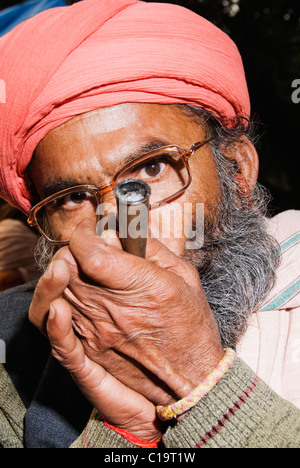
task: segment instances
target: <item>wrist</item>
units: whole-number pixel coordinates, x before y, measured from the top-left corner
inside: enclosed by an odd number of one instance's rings
[[[174,425],[169,425],[163,437],[163,443],[168,449],[195,448],[205,447],[234,448],[263,446],[270,437],[269,417],[273,418],[276,404],[279,398],[273,391],[257,378],[255,374],[244,362],[237,358],[231,368],[215,387],[189,411],[185,415],[181,421]],[[278,434],[277,425],[273,430]],[[282,414],[277,424],[281,422]]]
[[[108,429],[112,430],[120,435],[124,438],[129,442],[142,448],[158,448],[159,444],[162,440],[162,436],[160,432],[153,434],[145,434],[145,431],[139,431],[138,435],[125,429],[119,428],[112,425],[103,419],[104,424]]]
[[[157,411],[159,418],[163,421],[169,420],[183,415],[193,407],[213,389],[216,385],[225,375],[232,366],[236,357],[236,353],[231,349],[229,348],[225,350],[225,354],[213,371],[210,372],[203,381],[186,396],[180,400],[167,406],[157,405]]]
[[[173,396],[167,401],[163,400],[160,404],[167,405],[173,404],[179,399],[186,397],[189,394],[213,371],[224,357],[226,351],[220,346],[205,352],[201,350],[183,357],[182,361],[177,364],[178,373],[172,373],[172,379],[169,375],[166,382],[173,392]]]

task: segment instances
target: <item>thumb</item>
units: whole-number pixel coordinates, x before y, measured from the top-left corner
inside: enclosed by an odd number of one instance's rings
[[[107,229],[109,230],[104,230],[100,237],[105,243],[107,245],[113,246],[121,250],[122,250],[122,245],[116,231],[111,229]]]
[[[169,271],[181,276],[188,284],[195,285],[195,280],[199,282],[199,277],[196,269],[173,253],[157,239],[148,238],[147,246],[146,259],[134,256],[120,249],[120,246],[115,244],[120,240],[115,240],[110,244],[97,236],[95,229],[94,223],[87,219],[79,224],[73,234],[69,246],[70,250],[78,263],[82,271],[90,278],[102,286],[112,289],[126,290],[135,288],[140,282],[142,278],[145,281],[150,278],[157,280],[158,275],[164,272]],[[158,267],[162,269],[158,272]]]
[[[77,262],[82,272],[99,284],[110,289],[116,289],[123,290],[132,288],[136,282],[140,279],[142,268],[145,268],[146,263],[144,259],[132,255],[122,250],[119,239],[108,234],[103,234],[104,239],[99,237],[96,232],[94,223],[87,218],[78,225],[73,234],[69,244],[69,249]]]

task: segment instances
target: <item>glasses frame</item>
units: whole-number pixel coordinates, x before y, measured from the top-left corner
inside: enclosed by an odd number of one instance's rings
[[[104,195],[114,190],[117,184],[118,176],[133,166],[142,163],[148,159],[158,157],[162,152],[163,154],[177,152],[180,156],[188,173],[188,180],[184,187],[173,195],[151,205],[150,205],[149,209],[157,208],[163,204],[174,200],[184,193],[191,183],[192,179],[189,164],[189,158],[199,149],[214,139],[215,138],[211,136],[203,140],[193,144],[189,149],[185,150],[175,145],[162,147],[153,152],[148,153],[123,166],[113,177],[109,184],[99,187],[92,185],[79,185],[68,188],[58,192],[42,200],[31,209],[27,222],[31,228],[35,227],[43,237],[47,239],[47,241],[53,244],[67,245],[70,241],[55,241],[49,238],[42,229],[41,229],[37,220],[37,212],[44,206],[55,199],[73,192],[75,190],[81,191],[82,190],[92,191],[97,200],[98,204],[101,204],[101,200]]]

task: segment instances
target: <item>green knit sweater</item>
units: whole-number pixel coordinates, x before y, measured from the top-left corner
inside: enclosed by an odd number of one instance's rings
[[[179,422],[172,426],[167,426],[163,438],[163,446],[168,448],[300,448],[300,411],[291,404],[283,400],[264,383],[261,379],[257,378],[250,368],[238,358],[233,366],[212,391],[204,398]],[[23,448],[23,423],[26,409],[21,400],[3,366],[0,364],[0,446],[4,448]],[[85,429],[79,438],[72,444],[70,448],[138,448],[113,430],[106,427],[95,409]]]

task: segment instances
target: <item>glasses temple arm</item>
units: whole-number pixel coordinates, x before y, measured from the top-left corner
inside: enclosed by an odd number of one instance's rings
[[[189,155],[191,155],[197,150],[214,139],[214,138],[215,137],[211,136],[200,142],[195,143],[190,149],[190,151]]]

